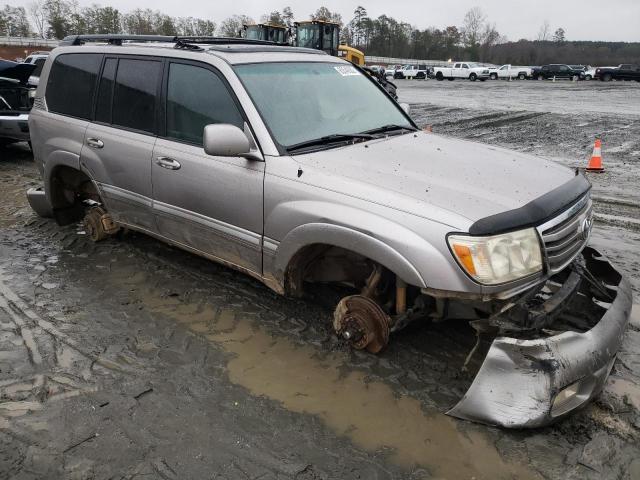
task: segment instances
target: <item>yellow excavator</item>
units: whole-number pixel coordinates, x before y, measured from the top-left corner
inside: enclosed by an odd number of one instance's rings
[[[393,98],[397,100],[396,85],[389,81],[385,76],[383,72],[375,71],[365,66],[365,56],[363,52],[355,48],[340,43],[340,25],[336,23],[318,20],[311,20],[294,23],[295,32],[293,44],[298,47],[310,48],[324,51],[330,55],[342,58],[358,66],[363,70],[376,79],[381,85]]]
[[[295,46],[317,49],[322,50],[331,55],[341,57],[354,64],[360,66],[364,66],[365,62],[365,57],[362,51],[346,45],[341,45],[339,40],[340,25],[336,23],[318,20],[312,20],[308,21],[294,22],[295,32],[295,38],[294,42]]]
[[[267,23],[259,24],[243,25],[243,31],[241,32],[241,36],[247,39],[254,40],[271,41],[276,43],[285,44],[289,44],[289,30],[284,26]]]

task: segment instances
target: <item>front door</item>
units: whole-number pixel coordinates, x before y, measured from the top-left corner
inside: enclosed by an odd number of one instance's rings
[[[163,134],[156,142],[153,154],[152,171],[154,212],[160,234],[175,242],[221,260],[257,273],[262,273],[263,194],[264,162],[237,157],[216,157],[205,154],[203,147],[203,133],[205,125],[218,123],[231,124],[245,129],[245,119],[237,101],[221,74],[208,65],[175,60],[169,63],[166,75],[164,98],[166,123]]]

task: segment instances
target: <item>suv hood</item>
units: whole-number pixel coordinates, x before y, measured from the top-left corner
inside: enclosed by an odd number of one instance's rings
[[[16,80],[22,84],[27,84],[29,78],[36,68],[35,64],[18,63],[4,60],[0,60],[0,79],[5,78]]]
[[[393,208],[404,210],[423,217],[432,218],[430,207],[451,212],[456,216],[450,219],[463,217],[472,223],[486,217],[518,208],[571,180],[575,175],[574,171],[545,159],[509,150],[468,141],[443,137],[431,133],[415,132],[324,151],[294,156],[296,161],[318,172],[318,183],[330,183],[320,186],[363,198]],[[305,173],[306,179],[313,178]]]

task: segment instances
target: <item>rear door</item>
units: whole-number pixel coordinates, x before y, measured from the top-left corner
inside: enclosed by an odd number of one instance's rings
[[[264,162],[237,157],[216,157],[205,154],[203,147],[203,133],[205,125],[218,123],[231,124],[245,130],[246,121],[238,101],[223,76],[214,68],[206,64],[171,59],[167,66],[163,98],[165,102],[164,132],[155,145],[152,168],[154,209],[160,234],[172,240],[222,261],[258,273],[262,272],[263,197]]]
[[[571,69],[566,65],[558,65],[560,66],[556,66],[555,74],[557,77],[564,78],[568,78],[573,76],[573,73]]]
[[[86,132],[82,158],[82,164],[96,181],[107,208],[117,222],[152,232],[157,231],[152,211],[151,168],[153,149],[156,140],[159,105],[158,101],[164,61],[150,57],[118,56],[106,56],[104,63],[96,103],[94,121],[89,126]]]

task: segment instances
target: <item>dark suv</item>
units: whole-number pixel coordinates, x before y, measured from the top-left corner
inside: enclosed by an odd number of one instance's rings
[[[571,66],[564,64],[549,64],[541,67],[537,67],[532,70],[532,78],[539,80],[556,78],[561,79],[563,78],[577,80],[583,80],[585,76],[584,70],[580,68],[572,68]]]

